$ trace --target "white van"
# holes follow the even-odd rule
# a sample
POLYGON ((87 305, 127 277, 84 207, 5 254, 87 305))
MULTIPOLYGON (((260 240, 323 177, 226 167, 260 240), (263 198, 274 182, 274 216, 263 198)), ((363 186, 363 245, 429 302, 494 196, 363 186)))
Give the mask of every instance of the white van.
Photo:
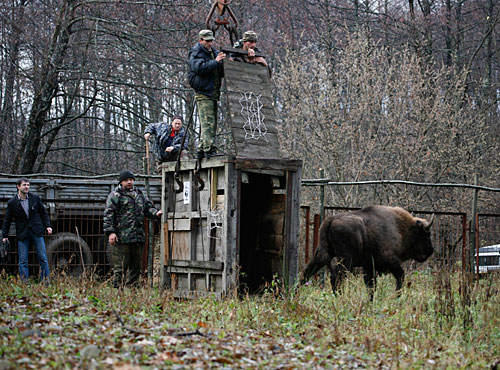
MULTIPOLYGON (((500 244, 495 245, 487 246, 479 248, 479 260, 478 258, 479 273, 486 273, 494 271, 500 271, 500 244)), ((477 259, 475 255, 474 263, 476 263, 477 259)), ((476 267, 473 271, 477 271, 476 267)))

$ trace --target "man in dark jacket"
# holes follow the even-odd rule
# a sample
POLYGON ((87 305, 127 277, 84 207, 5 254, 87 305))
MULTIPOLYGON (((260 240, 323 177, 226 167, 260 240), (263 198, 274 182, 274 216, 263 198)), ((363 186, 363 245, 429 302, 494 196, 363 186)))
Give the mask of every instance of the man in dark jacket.
POLYGON ((189 79, 190 85, 195 91, 195 99, 199 116, 200 124, 200 138, 198 149, 197 158, 200 159, 217 155, 217 149, 215 145, 216 122, 217 116, 217 105, 220 95, 221 78, 223 77, 223 67, 222 60, 226 57, 225 53, 221 52, 212 48, 214 38, 212 30, 203 30, 199 32, 199 42, 189 51, 189 79))
POLYGON ((113 283, 115 287, 119 287, 124 284, 129 285, 137 285, 139 281, 142 254, 142 250, 145 240, 144 221, 144 217, 153 218, 162 216, 162 211, 155 208, 152 203, 142 191, 134 186, 135 177, 131 171, 125 170, 119 174, 119 184, 109 195, 107 199, 104 215, 104 230, 108 238, 109 243, 112 249, 112 254, 113 272, 114 276, 113 283))
POLYGON ((6 213, 3 224, 2 232, 3 241, 8 240, 9 229, 13 218, 15 219, 16 231, 18 242, 19 266, 19 272, 21 279, 28 280, 28 252, 30 243, 34 245, 40 265, 41 281, 48 282, 49 278, 49 267, 46 250, 45 242, 43 236, 45 229, 49 235, 52 234, 52 230, 48 213, 39 196, 33 193, 29 193, 30 181, 26 178, 21 178, 16 182, 17 193, 13 198, 8 201, 6 213))
POLYGON ((187 150, 188 140, 186 130, 183 126, 183 118, 179 115, 174 115, 171 123, 163 122, 151 123, 146 127, 144 136, 146 140, 149 140, 151 134, 155 135, 154 152, 159 162, 171 161, 175 161, 181 149, 182 142, 185 135, 184 144, 182 150, 187 150))

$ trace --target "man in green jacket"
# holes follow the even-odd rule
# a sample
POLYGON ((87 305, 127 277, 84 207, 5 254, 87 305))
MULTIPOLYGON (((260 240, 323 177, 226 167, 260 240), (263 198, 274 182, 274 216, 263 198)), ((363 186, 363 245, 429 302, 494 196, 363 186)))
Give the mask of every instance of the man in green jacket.
POLYGON ((145 240, 144 221, 144 217, 153 218, 162 216, 162 211, 155 208, 152 203, 142 191, 134 186, 135 177, 131 171, 125 170, 119 174, 119 184, 109 195, 107 199, 104 215, 104 230, 108 238, 109 243, 112 249, 113 279, 113 286, 119 287, 125 284, 137 286, 139 281, 142 255, 142 250, 145 240))

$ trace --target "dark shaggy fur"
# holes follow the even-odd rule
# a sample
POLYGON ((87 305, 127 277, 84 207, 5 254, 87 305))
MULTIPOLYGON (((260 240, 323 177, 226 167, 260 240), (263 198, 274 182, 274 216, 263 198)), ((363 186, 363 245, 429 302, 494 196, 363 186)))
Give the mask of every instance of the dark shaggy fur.
POLYGON ((404 278, 404 272, 401 263, 412 258, 418 262, 424 262, 433 254, 433 248, 430 237, 430 229, 434 217, 429 221, 419 218, 413 217, 410 213, 399 207, 375 206, 370 206, 360 210, 327 217, 323 222, 320 228, 320 238, 319 245, 310 263, 306 266, 302 279, 302 283, 306 282, 324 266, 329 269, 331 276, 331 284, 334 291, 339 286, 346 271, 353 271, 353 267, 362 267, 365 283, 370 288, 374 287, 377 273, 392 273, 396 279, 396 290, 401 289, 404 278))

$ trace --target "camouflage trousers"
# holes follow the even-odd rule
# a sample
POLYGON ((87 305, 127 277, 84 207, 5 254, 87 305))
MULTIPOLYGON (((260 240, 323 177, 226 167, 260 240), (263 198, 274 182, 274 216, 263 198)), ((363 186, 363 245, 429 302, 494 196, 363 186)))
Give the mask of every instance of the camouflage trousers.
POLYGON ((199 151, 209 152, 211 149, 215 149, 215 137, 217 125, 217 100, 213 100, 206 97, 201 99, 197 97, 196 100, 200 123, 200 139, 198 147, 199 151))
POLYGON ((139 284, 141 269, 143 243, 131 243, 123 244, 117 243, 112 248, 113 278, 113 286, 116 288, 126 285, 131 285, 138 286, 139 284))

